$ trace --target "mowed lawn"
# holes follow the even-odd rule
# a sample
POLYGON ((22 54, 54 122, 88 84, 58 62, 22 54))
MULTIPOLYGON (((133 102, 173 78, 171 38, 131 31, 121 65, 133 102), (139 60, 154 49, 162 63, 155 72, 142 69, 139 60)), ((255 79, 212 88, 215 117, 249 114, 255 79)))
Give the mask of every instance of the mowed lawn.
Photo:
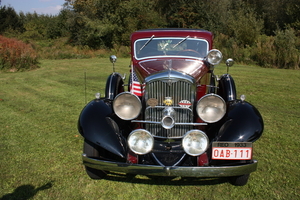
MULTIPOLYGON (((231 186, 225 178, 210 179, 182 178, 178 177, 174 179, 162 178, 151 179, 140 175, 136 177, 113 173, 103 180, 91 180, 85 173, 81 158, 83 138, 77 131, 77 120, 80 112, 86 102, 92 100, 96 92, 104 93, 106 78, 112 71, 112 66, 108 59, 82 59, 80 60, 41 60, 41 68, 31 72, 6 73, 0 72, 0 199, 144 199, 269 199, 300 199, 300 157, 299 153, 300 139, 300 70, 266 69, 254 66, 236 65, 230 68, 230 74, 234 77, 237 87, 238 95, 245 94, 247 100, 258 108, 264 118, 265 128, 263 135, 254 145, 254 158, 259 161, 258 170, 252 174, 247 185, 242 187, 231 186)), ((115 67, 117 72, 124 73, 128 75, 130 60, 119 58, 115 67)), ((220 75, 226 72, 224 65, 216 67, 216 74, 220 75)))

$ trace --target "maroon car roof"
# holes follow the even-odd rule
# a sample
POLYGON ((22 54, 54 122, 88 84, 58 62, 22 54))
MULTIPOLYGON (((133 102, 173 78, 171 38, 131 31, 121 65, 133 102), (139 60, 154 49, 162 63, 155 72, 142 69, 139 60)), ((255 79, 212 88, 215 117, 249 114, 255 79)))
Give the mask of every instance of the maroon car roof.
POLYGON ((149 29, 139 30, 134 32, 131 37, 138 36, 142 37, 145 35, 150 35, 150 37, 154 34, 156 34, 157 37, 166 36, 164 35, 170 36, 170 34, 178 36, 187 36, 187 34, 191 36, 205 37, 212 37, 213 35, 212 33, 206 30, 198 29, 190 29, 172 28, 163 28, 161 29, 149 29))
POLYGON ((153 36, 154 34, 154 37, 185 37, 189 36, 191 38, 202 38, 208 41, 211 49, 212 45, 213 34, 210 32, 205 30, 199 29, 193 29, 173 28, 163 28, 161 29, 151 29, 139 30, 132 33, 131 37, 131 41, 133 42, 138 39, 143 38, 149 38, 153 36))

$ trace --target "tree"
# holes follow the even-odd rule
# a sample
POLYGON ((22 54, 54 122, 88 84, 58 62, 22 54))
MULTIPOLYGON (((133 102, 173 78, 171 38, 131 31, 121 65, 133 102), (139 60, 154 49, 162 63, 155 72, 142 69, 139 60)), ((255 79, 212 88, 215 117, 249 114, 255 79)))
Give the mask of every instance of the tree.
POLYGON ((68 5, 71 5, 73 13, 69 19, 69 25, 71 32, 71 40, 74 44, 87 45, 93 48, 106 47, 111 48, 115 46, 125 45, 129 45, 128 41, 131 33, 135 30, 149 28, 157 28, 165 25, 164 21, 154 9, 154 3, 150 0, 141 1, 137 0, 89 0, 85 1, 81 0, 71 1, 68 0, 68 5))
POLYGON ((282 30, 278 30, 276 31, 275 42, 277 63, 277 66, 281 68, 288 68, 299 69, 300 59, 300 51, 296 48, 297 44, 297 38, 293 29, 289 28, 290 29, 282 30))
POLYGON ((227 20, 229 22, 228 25, 228 34, 233 37, 235 38, 239 45, 247 46, 251 46, 255 43, 263 28, 263 22, 256 14, 254 10, 241 0, 235 0, 231 5, 232 7, 229 12, 227 20))
POLYGON ((9 7, 4 6, 0 7, 0 34, 3 34, 6 30, 11 29, 17 31, 21 31, 23 26, 22 22, 21 21, 19 16, 12 7, 9 7))

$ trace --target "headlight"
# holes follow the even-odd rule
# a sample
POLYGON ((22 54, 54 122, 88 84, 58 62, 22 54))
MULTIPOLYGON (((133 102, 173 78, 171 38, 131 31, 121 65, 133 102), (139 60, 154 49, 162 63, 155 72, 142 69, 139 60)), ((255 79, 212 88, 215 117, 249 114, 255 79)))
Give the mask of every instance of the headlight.
POLYGON ((128 145, 131 151, 132 151, 137 154, 142 155, 149 153, 152 150, 154 142, 154 139, 150 132, 147 131, 142 129, 137 129, 130 133, 129 137, 128 138, 128 145))
POLYGON ((113 109, 117 116, 124 120, 130 120, 136 118, 140 113, 142 107, 140 99, 135 95, 131 93, 127 92, 125 92, 118 95, 117 95, 113 102, 113 109))
POLYGON ((207 55, 207 61, 212 65, 216 65, 220 63, 223 57, 221 52, 220 51, 216 49, 213 49, 209 51, 207 55))
POLYGON ((197 109, 198 116, 204 121, 208 123, 213 123, 218 121, 225 115, 226 111, 226 104, 224 100, 219 96, 215 94, 208 94, 203 97, 198 101, 196 111, 197 109))
POLYGON ((188 132, 187 132, 183 138, 182 143, 183 148, 186 153, 192 156, 197 156, 202 154, 207 150, 209 143, 209 141, 207 135, 203 132, 199 130, 192 130, 188 132))

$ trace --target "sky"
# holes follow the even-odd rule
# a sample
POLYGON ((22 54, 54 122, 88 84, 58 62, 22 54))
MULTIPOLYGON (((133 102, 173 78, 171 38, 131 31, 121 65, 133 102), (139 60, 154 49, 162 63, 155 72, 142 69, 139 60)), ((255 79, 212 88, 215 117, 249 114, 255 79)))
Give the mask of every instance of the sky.
POLYGON ((63 0, 0 0, 1 2, 1 6, 8 6, 13 7, 16 12, 18 13, 22 11, 22 12, 26 13, 30 12, 31 13, 37 12, 35 13, 40 14, 57 15, 61 9, 65 1, 63 0))

